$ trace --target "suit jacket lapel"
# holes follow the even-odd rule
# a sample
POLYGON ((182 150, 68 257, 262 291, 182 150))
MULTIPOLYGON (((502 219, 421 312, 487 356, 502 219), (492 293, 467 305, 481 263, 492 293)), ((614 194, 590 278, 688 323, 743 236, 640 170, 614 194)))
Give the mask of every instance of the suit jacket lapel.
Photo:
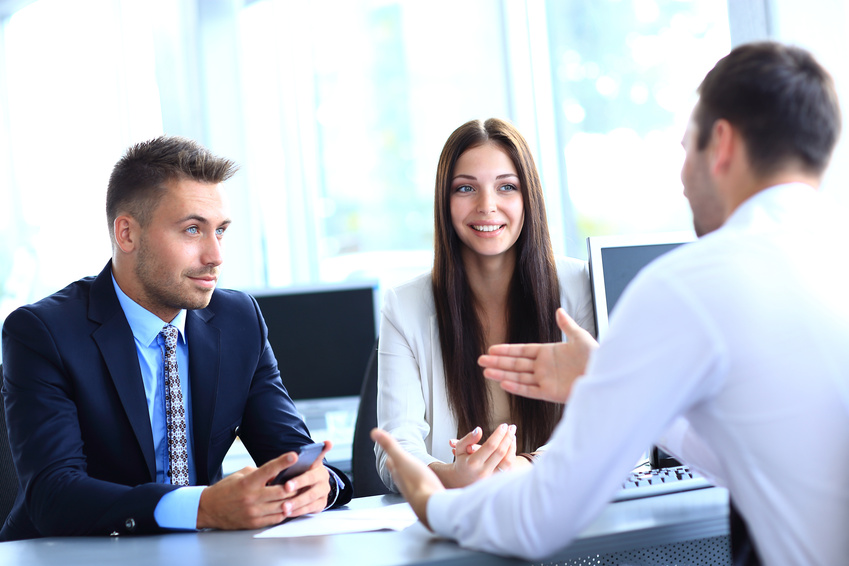
POLYGON ((116 295, 112 284, 111 261, 97 277, 92 285, 89 304, 89 319, 102 324, 92 335, 98 346, 148 467, 151 481, 155 481, 155 458, 150 419, 133 335, 116 295))
POLYGON ((186 335, 189 346, 189 359, 192 411, 192 417, 195 464, 198 484, 209 484, 209 448, 215 405, 218 389, 220 367, 221 339, 220 330, 211 323, 214 314, 208 309, 188 311, 186 321, 186 335))

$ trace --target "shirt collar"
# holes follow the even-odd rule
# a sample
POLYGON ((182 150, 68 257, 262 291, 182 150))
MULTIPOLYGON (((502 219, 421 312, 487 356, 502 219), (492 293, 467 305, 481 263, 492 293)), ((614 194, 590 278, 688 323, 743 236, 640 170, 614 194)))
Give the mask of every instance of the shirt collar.
POLYGON ((766 228, 765 222, 773 223, 784 218, 788 213, 795 214, 818 198, 821 193, 815 188, 807 184, 799 182, 793 182, 769 187, 756 193, 739 205, 722 226, 751 228, 755 227, 766 228))
MULTIPOLYGON (((143 345, 150 346, 154 342, 166 323, 161 319, 137 303, 123 292, 112 274, 112 282, 119 301, 136 340, 143 345)), ((185 330, 186 310, 182 309, 170 323, 178 329, 178 340, 185 342, 185 330)))

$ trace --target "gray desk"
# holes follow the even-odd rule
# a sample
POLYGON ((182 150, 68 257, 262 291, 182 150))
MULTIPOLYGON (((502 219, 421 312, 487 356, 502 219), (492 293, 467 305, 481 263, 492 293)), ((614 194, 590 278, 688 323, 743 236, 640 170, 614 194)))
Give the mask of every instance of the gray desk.
MULTIPOLYGON (((253 539, 255 531, 186 533, 146 536, 49 538, 0 544, 0 564, 22 566, 93 566, 106 565, 129 566, 216 566, 259 565, 264 566, 306 564, 317 566, 347 564, 375 566, 386 565, 519 565, 527 562, 462 549, 453 542, 437 538, 418 523, 402 532, 378 532, 285 539, 253 539)), ((611 504, 574 542, 547 560, 561 564, 592 556, 595 562, 575 561, 581 564, 604 564, 594 557, 642 547, 651 547, 728 535, 727 493, 724 489, 713 488, 611 504)), ((377 496, 353 500, 350 508, 363 508, 400 502, 399 496, 377 496)))

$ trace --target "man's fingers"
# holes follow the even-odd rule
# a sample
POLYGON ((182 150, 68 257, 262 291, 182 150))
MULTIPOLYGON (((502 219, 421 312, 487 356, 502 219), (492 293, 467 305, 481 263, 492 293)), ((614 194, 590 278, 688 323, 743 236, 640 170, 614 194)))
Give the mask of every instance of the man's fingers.
POLYGON ((323 466, 319 468, 312 468, 286 483, 287 491, 291 489, 292 496, 286 500, 282 507, 287 516, 292 517, 314 512, 319 512, 325 507, 329 490, 329 474, 323 466))
POLYGON ((491 346, 488 350, 487 353, 493 356, 502 356, 520 358, 535 358, 540 344, 499 344, 491 346))
POLYGON ((581 328, 568 314, 562 307, 557 309, 556 314, 556 321, 560 329, 568 337, 572 336, 577 332, 581 330, 581 328))
POLYGON ((543 400, 549 400, 541 391, 538 386, 531 385, 527 385, 514 381, 505 381, 507 380, 499 382, 501 387, 506 392, 528 398, 543 400))
POLYGON ((323 441, 324 447, 319 455, 316 459, 311 466, 312 470, 318 467, 323 467, 323 461, 325 456, 331 449, 333 445, 330 440, 323 441))
POLYGON ((375 427, 370 433, 371 439, 380 445, 390 458, 392 458, 403 453, 403 451, 398 443, 390 434, 383 430, 375 427))
POLYGON ((531 384, 537 381, 535 374, 530 371, 524 372, 509 371, 495 368, 486 368, 483 372, 484 377, 500 382, 511 381, 526 384, 531 384))
POLYGON ((516 357, 501 355, 487 354, 489 355, 481 355, 478 359, 478 364, 485 369, 489 368, 512 372, 524 373, 533 371, 534 363, 534 358, 516 357))
POLYGON ((276 458, 267 462, 262 466, 250 474, 249 481, 264 485, 276 478, 278 474, 292 465, 296 462, 298 458, 297 453, 293 452, 288 452, 276 458))

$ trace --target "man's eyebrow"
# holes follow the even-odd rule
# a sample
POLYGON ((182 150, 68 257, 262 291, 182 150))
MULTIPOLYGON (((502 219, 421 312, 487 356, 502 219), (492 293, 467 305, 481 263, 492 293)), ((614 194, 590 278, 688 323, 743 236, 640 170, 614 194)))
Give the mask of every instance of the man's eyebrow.
MULTIPOLYGON (((177 224, 183 223, 189 221, 193 221, 204 224, 208 224, 209 220, 201 215, 195 214, 190 214, 176 221, 177 224)), ((219 226, 226 226, 231 224, 232 220, 228 218, 220 222, 219 226)))

